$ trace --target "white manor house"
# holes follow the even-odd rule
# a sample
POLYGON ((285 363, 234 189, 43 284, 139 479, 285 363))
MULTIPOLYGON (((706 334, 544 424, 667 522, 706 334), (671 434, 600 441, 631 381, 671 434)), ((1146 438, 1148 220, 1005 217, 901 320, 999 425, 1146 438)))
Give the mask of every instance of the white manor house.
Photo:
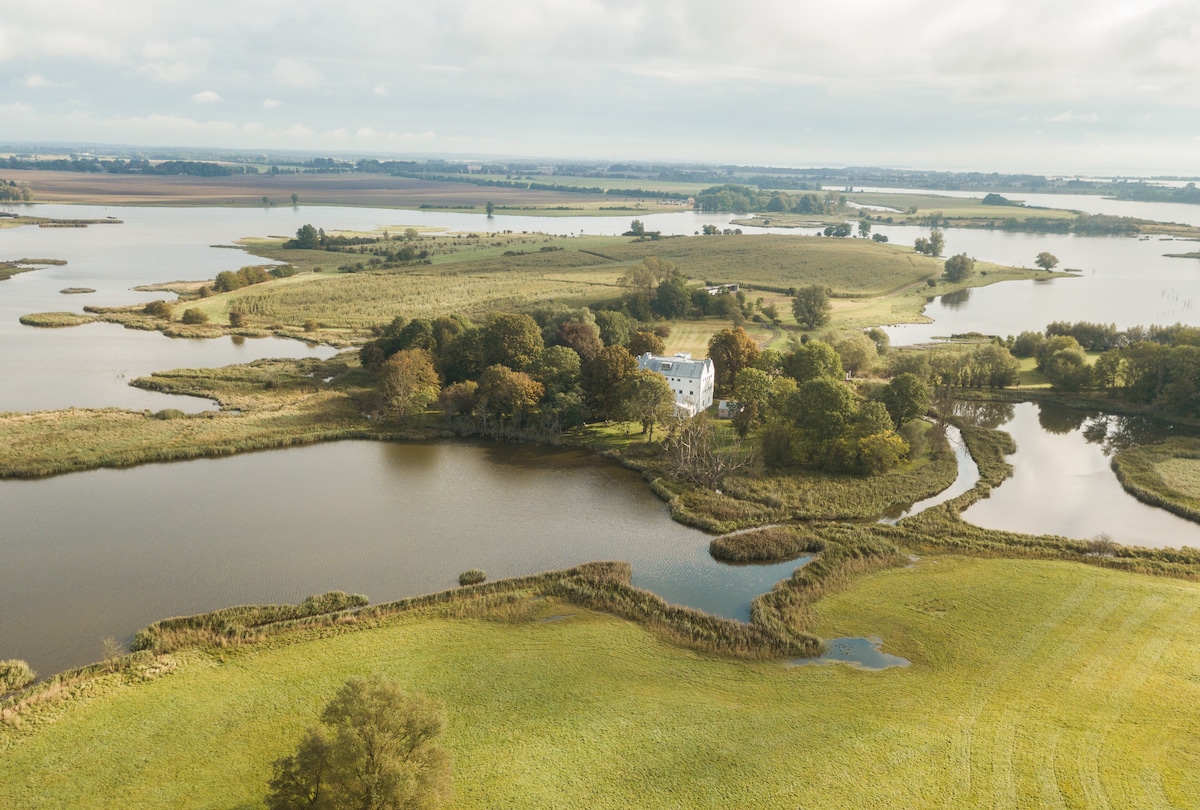
POLYGON ((709 408, 713 403, 713 398, 715 379, 715 369, 711 359, 693 360, 690 354, 679 354, 669 357, 656 356, 647 352, 637 358, 639 369, 652 371, 665 377, 675 395, 675 403, 676 413, 693 416, 709 408))

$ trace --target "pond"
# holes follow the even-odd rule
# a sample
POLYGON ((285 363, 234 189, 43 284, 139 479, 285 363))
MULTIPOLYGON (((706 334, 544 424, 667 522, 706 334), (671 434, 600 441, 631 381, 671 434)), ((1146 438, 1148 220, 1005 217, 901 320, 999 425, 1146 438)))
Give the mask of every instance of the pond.
POLYGON ((0 658, 25 658, 43 675, 98 659, 104 636, 128 640, 135 630, 159 618, 248 603, 295 602, 310 594, 335 589, 365 593, 376 603, 453 587, 460 572, 478 566, 494 579, 565 567, 593 560, 619 559, 633 563, 633 582, 671 601, 739 620, 748 620, 750 600, 790 575, 805 559, 768 566, 732 566, 711 559, 708 534, 677 524, 637 474, 586 452, 515 444, 452 442, 392 443, 350 441, 236 456, 78 473, 48 479, 0 482, 0 560, 0 658))
POLYGON ((1112 452, 1131 443, 1141 443, 1161 438, 1170 431, 1147 421, 1071 409, 1051 403, 1023 404, 973 406, 977 413, 985 413, 985 423, 1011 433, 1018 451, 1007 459, 1015 469, 1012 477, 964 512, 962 519, 983 527, 1035 534, 1055 534, 1077 539, 1089 539, 1104 532, 1121 544, 1159 548, 1200 546, 1200 525, 1138 501, 1123 490, 1110 466, 1112 452))

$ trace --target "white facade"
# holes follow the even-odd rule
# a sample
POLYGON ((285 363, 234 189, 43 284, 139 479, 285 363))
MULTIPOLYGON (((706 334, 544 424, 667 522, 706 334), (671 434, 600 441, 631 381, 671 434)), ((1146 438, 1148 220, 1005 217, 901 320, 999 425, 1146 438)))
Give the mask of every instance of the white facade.
POLYGON ((715 381, 715 369, 711 359, 693 360, 689 354, 677 354, 671 357, 655 356, 648 352, 637 358, 639 369, 652 371, 661 375, 666 379, 675 395, 675 407, 677 413, 692 416, 712 406, 715 381))

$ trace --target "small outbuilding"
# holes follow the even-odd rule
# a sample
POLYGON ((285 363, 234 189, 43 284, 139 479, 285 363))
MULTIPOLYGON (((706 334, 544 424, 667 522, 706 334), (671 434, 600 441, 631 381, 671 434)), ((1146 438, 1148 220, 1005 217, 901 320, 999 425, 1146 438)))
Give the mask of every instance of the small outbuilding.
POLYGON ((732 400, 720 400, 717 404, 717 412, 718 418, 727 419, 732 419, 741 409, 740 403, 732 400))

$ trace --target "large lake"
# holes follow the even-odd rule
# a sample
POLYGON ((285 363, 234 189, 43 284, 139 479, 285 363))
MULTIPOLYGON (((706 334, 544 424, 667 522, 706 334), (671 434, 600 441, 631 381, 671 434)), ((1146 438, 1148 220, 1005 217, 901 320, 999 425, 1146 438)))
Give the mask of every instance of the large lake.
MULTIPOLYGON (((703 533, 676 525, 635 474, 581 453, 507 445, 444 443, 394 445, 347 442, 219 459, 80 473, 45 480, 0 482, 0 658, 24 657, 44 674, 98 658, 103 636, 125 638, 156 618, 248 602, 293 601, 330 588, 362 592, 379 601, 452 586, 459 571, 476 566, 502 577, 611 557, 634 563, 634 582, 674 601, 744 620, 750 599, 790 573, 796 564, 738 567, 713 562, 703 533)), ((66 330, 36 330, 15 322, 21 313, 155 299, 159 294, 130 292, 136 284, 210 277, 248 262, 242 252, 214 247, 244 236, 288 235, 308 221, 333 230, 435 225, 468 231, 539 230, 560 233, 620 233, 630 218, 534 218, 348 208, 190 209, 33 206, 29 213, 57 217, 118 217, 126 223, 77 229, 0 229, 0 258, 60 258, 69 264, 18 275, 0 286, 0 411, 77 406, 208 408, 207 403, 130 389, 127 379, 164 368, 220 365, 271 356, 327 355, 331 350, 288 340, 177 340, 102 324, 66 330), (94 287, 92 296, 61 296, 66 286, 94 287)), ((1198 321, 1189 302, 1200 295, 1200 264, 1160 255, 1188 249, 1188 243, 949 230, 946 249, 1004 263, 1029 264, 1039 250, 1051 250, 1083 276, 1044 283, 1008 283, 974 291, 964 300, 933 305, 934 325, 892 330, 898 343, 971 329, 1008 334, 1064 318, 1136 323, 1198 321)), ((1111 512, 1133 502, 1115 484, 1102 459, 1061 449, 1039 452, 1035 433, 1020 433, 1016 462, 1020 475, 984 502, 1008 528, 1085 537, 1104 529, 1123 542, 1200 545, 1175 525, 1138 534, 1147 514, 1111 512), (1047 495, 1083 475, 1075 500, 1047 495), (1070 522, 1074 511, 1086 511, 1094 523, 1070 522)), ((641 216, 649 229, 686 234, 731 218, 687 213, 641 216)), ((919 229, 884 228, 894 241, 909 243, 919 229)), ((985 507, 976 506, 968 518, 993 526, 985 507)), ((1012 429, 1024 431, 1028 418, 1018 405, 1012 429)))

